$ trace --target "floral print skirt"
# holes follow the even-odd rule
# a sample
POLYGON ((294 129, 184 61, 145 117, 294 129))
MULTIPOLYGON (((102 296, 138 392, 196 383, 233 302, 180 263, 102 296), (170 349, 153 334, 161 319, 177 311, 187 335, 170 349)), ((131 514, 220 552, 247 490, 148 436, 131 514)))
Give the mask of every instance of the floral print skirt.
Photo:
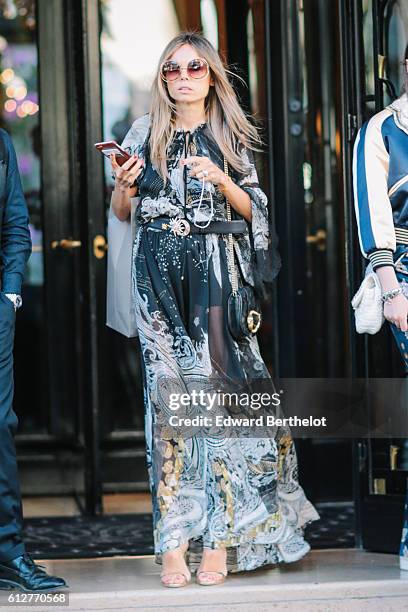
MULTIPOLYGON (((161 564, 163 553, 190 541, 187 559, 192 570, 200 560, 203 546, 214 548, 226 547, 228 572, 250 570, 266 564, 297 561, 311 549, 303 537, 305 525, 320 518, 299 484, 296 452, 289 428, 279 427, 268 437, 215 437, 199 435, 187 437, 166 437, 158 424, 160 415, 167 410, 160 391, 171 379, 182 392, 189 388, 189 380, 205 386, 214 373, 237 380, 271 377, 260 353, 256 335, 237 342, 229 333, 226 316, 226 302, 231 289, 227 260, 226 237, 215 233, 178 236, 159 227, 158 223, 169 219, 159 218, 153 223, 142 223, 137 229, 133 253, 133 282, 134 302, 142 357, 147 465, 152 496, 155 558, 161 564)), ((243 278, 238 268, 240 285, 243 278)))

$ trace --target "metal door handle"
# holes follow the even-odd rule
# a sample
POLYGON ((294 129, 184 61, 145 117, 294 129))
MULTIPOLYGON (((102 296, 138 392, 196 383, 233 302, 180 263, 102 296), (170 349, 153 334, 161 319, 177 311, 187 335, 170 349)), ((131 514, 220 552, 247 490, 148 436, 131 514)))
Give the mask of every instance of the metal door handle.
POLYGON ((390 459, 390 469, 394 471, 395 470, 397 469, 397 459, 399 447, 400 446, 392 445, 389 447, 390 459))
POLYGON ((318 250, 325 250, 326 248, 326 230, 322 229, 318 229, 314 235, 308 235, 306 238, 306 242, 309 244, 316 244, 318 250))
POLYGON ((66 239, 63 239, 59 240, 55 240, 51 242, 51 248, 54 249, 61 248, 65 250, 71 250, 81 248, 82 244, 80 240, 66 239))
POLYGON ((94 239, 93 244, 93 248, 94 256, 98 259, 102 259, 105 255, 106 252, 108 248, 108 245, 104 236, 102 235, 97 235, 94 239))

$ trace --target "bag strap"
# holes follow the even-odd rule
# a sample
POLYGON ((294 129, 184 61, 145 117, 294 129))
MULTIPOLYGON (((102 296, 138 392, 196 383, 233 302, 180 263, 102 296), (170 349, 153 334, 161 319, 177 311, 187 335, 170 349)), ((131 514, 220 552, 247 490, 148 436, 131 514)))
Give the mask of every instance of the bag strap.
MULTIPOLYGON (((238 279, 237 270, 234 259, 234 252, 233 237, 232 233, 228 233, 228 257, 229 269, 231 276, 231 282, 232 292, 235 296, 238 290, 238 279)), ((231 209, 230 202, 226 196, 226 204, 227 220, 231 222, 231 209)), ((224 155, 224 173, 229 177, 228 164, 226 159, 224 155)))

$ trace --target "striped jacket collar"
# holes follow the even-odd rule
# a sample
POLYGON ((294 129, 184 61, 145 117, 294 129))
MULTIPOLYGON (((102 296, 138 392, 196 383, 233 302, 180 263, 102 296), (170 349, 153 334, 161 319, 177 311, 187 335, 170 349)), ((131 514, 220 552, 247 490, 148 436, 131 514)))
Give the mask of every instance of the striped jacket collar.
POLYGON ((388 107, 393 113, 395 122, 398 127, 408 134, 408 93, 404 92, 401 96, 392 102, 388 107))

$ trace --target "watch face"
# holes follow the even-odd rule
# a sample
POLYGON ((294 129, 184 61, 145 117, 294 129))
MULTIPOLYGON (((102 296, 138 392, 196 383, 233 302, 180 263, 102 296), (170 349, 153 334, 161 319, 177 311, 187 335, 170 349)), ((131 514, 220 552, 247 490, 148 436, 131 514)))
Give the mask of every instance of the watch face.
POLYGON ((22 300, 21 296, 16 296, 15 300, 15 304, 16 308, 20 308, 22 304, 22 300))

